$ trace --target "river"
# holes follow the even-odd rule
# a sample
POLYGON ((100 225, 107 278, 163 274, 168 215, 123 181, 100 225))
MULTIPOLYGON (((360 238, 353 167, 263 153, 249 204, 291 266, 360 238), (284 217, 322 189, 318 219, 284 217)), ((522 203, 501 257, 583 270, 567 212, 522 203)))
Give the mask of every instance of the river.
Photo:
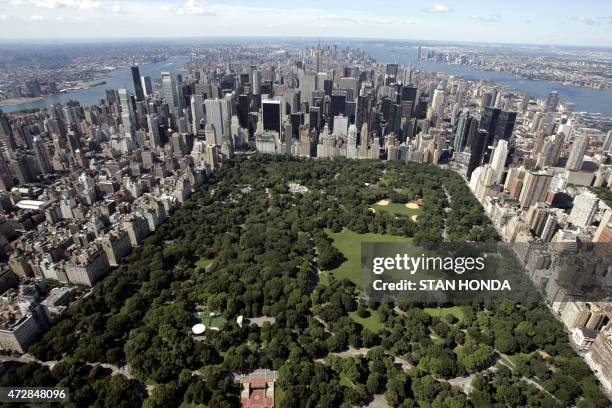
MULTIPOLYGON (((381 63, 396 63, 409 65, 422 70, 441 72, 475 80, 491 80, 500 85, 509 87, 521 93, 527 92, 530 96, 542 99, 554 90, 559 92, 561 100, 574 103, 577 111, 583 111, 601 114, 612 117, 612 90, 597 90, 567 86, 549 81, 523 79, 510 74, 497 72, 477 70, 468 66, 450 65, 429 61, 419 61, 417 57, 417 45, 411 46, 402 43, 396 44, 385 42, 366 41, 368 42, 353 42, 351 45, 360 47, 381 63)), ((104 96, 105 90, 124 88, 134 91, 130 68, 121 68, 111 72, 110 77, 105 79, 106 84, 90 88, 52 96, 39 100, 18 104, 0 106, 3 111, 9 112, 27 109, 40 109, 55 103, 64 103, 70 100, 75 100, 86 106, 97 104, 104 96)), ((189 58, 173 58, 164 62, 141 65, 139 74, 151 76, 153 82, 159 80, 161 71, 168 71, 174 74, 181 72, 182 66, 189 58)))
POLYGON ((582 111, 601 114, 612 117, 612 90, 598 90, 567 86, 557 83, 548 81, 523 79, 508 73, 478 70, 468 66, 451 65, 429 61, 418 61, 417 46, 410 46, 402 45, 395 47, 387 43, 366 42, 362 44, 362 48, 380 63, 398 63, 412 66, 422 70, 440 72, 475 80, 491 80, 500 85, 515 89, 521 93, 526 92, 531 96, 543 99, 552 91, 558 91, 562 101, 575 103, 576 111, 582 111))
MULTIPOLYGON (((105 91, 111 89, 117 89, 124 88, 129 90, 134 94, 134 87, 130 68, 120 68, 111 72, 109 77, 99 79, 107 82, 105 84, 92 87, 87 89, 83 89, 51 96, 39 100, 12 105, 6 105, 0 106, 0 110, 7 112, 12 112, 27 109, 41 109, 56 103, 65 103, 71 100, 75 100, 79 102, 84 106, 97 105, 101 99, 105 98, 105 91)), ((182 65, 189 61, 189 58, 172 58, 162 62, 141 65, 139 68, 141 76, 150 76, 153 83, 161 78, 161 72, 165 71, 170 72, 174 75, 182 72, 182 65)))

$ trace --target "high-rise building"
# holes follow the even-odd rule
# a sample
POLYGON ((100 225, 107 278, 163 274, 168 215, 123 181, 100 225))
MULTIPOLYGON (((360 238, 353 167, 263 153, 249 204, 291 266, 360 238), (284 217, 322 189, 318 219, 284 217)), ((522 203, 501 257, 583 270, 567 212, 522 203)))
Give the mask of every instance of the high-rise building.
POLYGON ((281 130, 283 113, 283 104, 281 100, 272 99, 262 100, 263 129, 265 131, 271 131, 278 132, 279 136, 281 134, 281 130))
POLYGON ((206 112, 206 123, 212 125, 214 130, 215 138, 214 136, 215 144, 221 145, 222 141, 224 124, 224 119, 222 111, 222 101, 218 99, 207 99, 204 101, 206 112))
POLYGON ((172 112, 176 117, 180 116, 180 105, 178 92, 176 84, 174 79, 170 72, 162 72, 162 95, 172 112))
POLYGON ((469 118, 470 120, 469 110, 465 109, 459 116, 455 133, 453 145, 453 150, 456 152, 462 152, 465 147, 466 147, 469 128, 469 118))
POLYGON ((142 86, 145 96, 152 96, 153 92, 152 81, 150 76, 144 76, 142 77, 141 78, 141 82, 142 86))
POLYGON ((159 127, 159 119, 157 115, 147 115, 148 136, 151 143, 152 147, 161 147, 161 141, 159 127))
POLYGON ((248 127, 248 120, 250 109, 250 100, 249 95, 245 94, 238 95, 238 100, 237 115, 240 127, 247 129, 248 127))
POLYGON ((312 107, 312 93, 316 88, 316 74, 312 73, 308 73, 303 70, 300 70, 298 78, 299 82, 299 87, 302 101, 307 103, 312 107))
POLYGON ((502 110, 499 115, 495 128, 493 140, 489 143, 493 144, 499 140, 510 140, 513 132, 517 116, 517 112, 507 111, 502 110))
POLYGON ((42 141, 38 135, 33 137, 33 148, 40 168, 43 174, 48 174, 52 172, 52 167, 49 161, 42 141))
MULTIPOLYGON (((509 140, 511 137, 513 132, 517 114, 516 112, 502 111, 500 108, 486 107, 481 116, 480 128, 487 130, 488 134, 487 146, 494 146, 498 140, 509 140)), ((485 153, 484 161, 488 162, 490 158, 490 151, 486 150, 485 153)))
POLYGON ((472 139, 470 147, 470 158, 467 169, 466 176, 469 181, 474 170, 482 164, 482 160, 487 146, 488 132, 483 129, 478 129, 475 133, 472 139))
POLYGON ((584 156, 587 150, 588 146, 588 134, 582 133, 576 136, 571 146, 568 158, 566 164, 565 168, 569 170, 576 171, 580 170, 583 162, 584 156))
POLYGON ((356 99, 358 90, 358 79, 351 77, 342 77, 338 80, 339 88, 344 89, 349 91, 347 97, 347 101, 353 101, 356 99))
POLYGON ((192 130, 194 134, 202 133, 205 125, 206 120, 206 116, 204 108, 204 99, 202 95, 195 94, 191 96, 191 102, 192 126, 193 126, 192 130))
POLYGON ((444 89, 440 83, 433 94, 432 98, 430 114, 428 115, 429 119, 434 115, 439 117, 442 113, 442 110, 444 106, 444 89))
POLYGON ((491 166, 493 173, 492 181, 496 184, 501 182, 502 177, 504 172, 505 164, 509 151, 508 146, 508 142, 505 140, 499 140, 494 150, 491 161, 491 166))
POLYGON ((578 227, 586 227, 590 226, 595 216, 599 202, 599 198, 593 192, 587 191, 580 194, 576 195, 568 221, 578 227))
POLYGON ((121 109, 121 115, 125 133, 131 136, 136 128, 136 121, 131 96, 126 89, 120 89, 118 90, 121 109))
POLYGON ((261 94, 262 76, 262 72, 259 70, 253 70, 252 77, 253 75, 252 86, 252 93, 256 95, 257 95, 261 94))
POLYGON ((612 130, 609 130, 602 146, 602 150, 605 152, 611 152, 612 150, 612 130))
MULTIPOLYGON (((346 93, 342 91, 334 91, 331 96, 330 101, 330 109, 329 116, 332 121, 334 117, 345 113, 346 93)), ((333 126, 333 122, 330 124, 333 126)), ((333 127, 331 129, 333 132, 333 127)))
POLYGON ((538 202, 543 202, 546 197, 552 179, 552 175, 546 172, 536 172, 530 171, 525 174, 523 185, 519 198, 519 202, 523 208, 527 208, 538 202))
MULTIPOLYGON (((499 117, 501 110, 497 108, 490 107, 486 107, 482 113, 480 121, 480 128, 486 130, 488 134, 491 141, 493 140, 499 117)), ((486 142, 489 143, 489 141, 486 142)))
POLYGON ((336 137, 337 138, 341 138, 345 139, 347 135, 349 122, 347 117, 341 114, 342 115, 336 116, 334 118, 333 125, 334 133, 336 137))
POLYGON ((548 96, 545 105, 545 112, 555 112, 559 103, 559 93, 556 91, 551 91, 548 96))
POLYGON ((564 136, 561 134, 557 134, 549 138, 546 138, 542 149, 541 156, 541 160, 537 163, 542 167, 551 166, 555 166, 559 159, 564 143, 564 136))
POLYGON ((134 87, 136 99, 138 101, 144 101, 145 96, 138 66, 132 66, 131 71, 134 87))

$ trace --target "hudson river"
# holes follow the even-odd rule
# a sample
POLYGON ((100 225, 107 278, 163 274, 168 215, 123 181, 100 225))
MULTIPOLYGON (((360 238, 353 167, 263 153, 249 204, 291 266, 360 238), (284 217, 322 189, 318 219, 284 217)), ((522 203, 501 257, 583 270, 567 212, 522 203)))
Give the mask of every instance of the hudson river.
MULTIPOLYGON (((76 100, 83 106, 97 105, 101 99, 104 99, 106 90, 123 88, 128 89, 134 92, 133 82, 130 68, 119 68, 111 72, 109 77, 105 78, 101 78, 97 81, 105 81, 105 84, 93 87, 55 95, 39 100, 13 105, 1 105, 0 109, 6 112, 10 112, 27 109, 41 109, 56 103, 65 103, 71 100, 76 100)), ((166 71, 176 74, 181 73, 182 65, 187 62, 189 62, 189 58, 174 58, 158 63, 139 65, 140 76, 150 76, 153 83, 161 79, 161 72, 166 71)))

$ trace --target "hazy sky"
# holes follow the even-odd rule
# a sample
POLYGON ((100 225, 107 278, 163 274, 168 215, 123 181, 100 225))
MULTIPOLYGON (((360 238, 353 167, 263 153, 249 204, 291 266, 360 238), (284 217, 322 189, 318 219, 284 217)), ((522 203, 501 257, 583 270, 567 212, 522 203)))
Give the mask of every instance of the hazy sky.
POLYGON ((361 1, 339 0, 276 1, 196 0, 163 1, 159 0, 0 0, 0 39, 39 39, 143 37, 232 36, 271 36, 344 37, 505 42, 612 46, 612 0, 507 0, 503 1, 449 0, 434 1, 398 0, 361 1))

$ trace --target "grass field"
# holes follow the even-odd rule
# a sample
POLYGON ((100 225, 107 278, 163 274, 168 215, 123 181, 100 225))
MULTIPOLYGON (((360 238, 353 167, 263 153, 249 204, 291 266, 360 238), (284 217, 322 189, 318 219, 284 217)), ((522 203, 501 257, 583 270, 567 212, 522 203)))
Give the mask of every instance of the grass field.
POLYGON ((333 245, 343 254, 346 259, 340 266, 328 272, 324 272, 321 277, 321 283, 327 282, 323 276, 328 273, 332 275, 337 279, 349 279, 358 286, 361 286, 361 242, 368 242, 403 243, 412 243, 412 238, 371 233, 361 234, 347 230, 337 233, 333 233, 330 229, 325 229, 326 234, 333 240, 333 245))
POLYGON ((213 260, 207 259, 200 259, 200 260, 196 262, 196 267, 199 269, 203 270, 209 265, 213 262, 213 260))
POLYGON ((442 318, 449 314, 454 315, 459 321, 463 321, 465 316, 463 309, 459 306, 452 306, 454 307, 438 308, 424 308, 424 311, 431 316, 436 316, 442 318))
POLYGON ((362 325, 362 326, 375 333, 378 333, 383 327, 383 323, 380 319, 380 317, 377 311, 370 311, 370 317, 364 318, 359 316, 356 311, 352 311, 354 312, 349 312, 349 316, 356 322, 362 325))
POLYGON ((397 203, 389 203, 388 205, 384 205, 374 204, 371 206, 378 212, 386 212, 400 216, 407 216, 411 217, 414 215, 421 215, 423 209, 419 208, 413 209, 407 208, 405 204, 397 203))
POLYGON ((349 388, 353 388, 354 386, 354 385, 349 378, 344 375, 341 374, 340 377, 340 384, 349 388))

